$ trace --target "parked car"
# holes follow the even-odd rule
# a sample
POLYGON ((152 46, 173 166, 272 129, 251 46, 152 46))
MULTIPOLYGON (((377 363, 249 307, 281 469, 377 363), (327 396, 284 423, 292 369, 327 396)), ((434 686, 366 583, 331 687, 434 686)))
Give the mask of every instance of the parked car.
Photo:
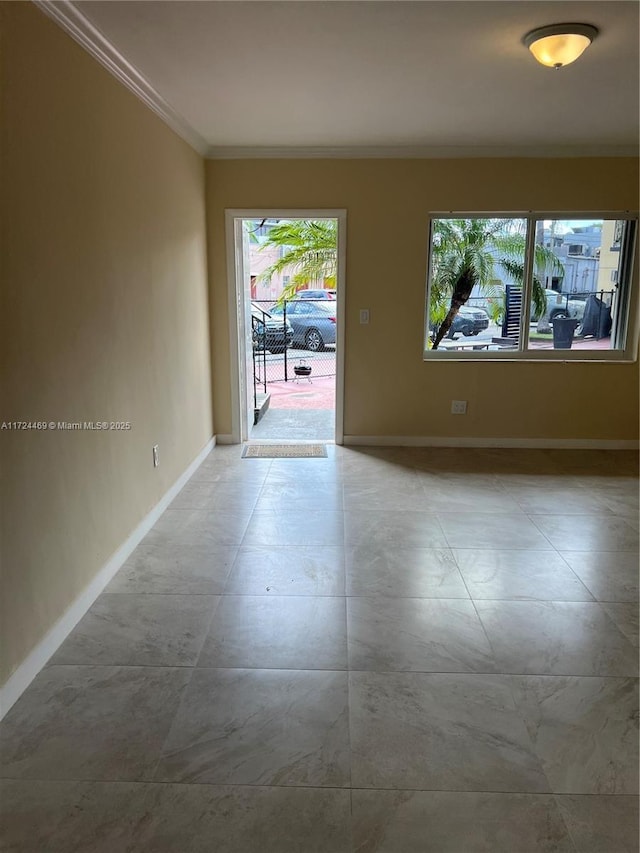
MULTIPOLYGON (((324 300, 319 301, 305 300, 295 300, 286 303, 286 316, 293 329, 293 345, 304 347, 314 352, 323 350, 327 344, 336 344, 336 304, 334 300, 330 303, 324 300)), ((281 317, 284 313, 284 305, 275 305, 269 310, 274 317, 281 317)))
POLYGON ((452 324, 448 337, 453 338, 454 334, 461 333, 465 336, 474 336, 487 329, 490 321, 489 316, 483 308, 471 307, 463 304, 460 308, 452 324))
POLYGON ((546 308, 545 312, 541 317, 537 315, 533 303, 531 306, 531 320, 545 320, 548 322, 555 319, 569 318, 582 319, 586 305, 586 300, 577 299, 570 294, 564 294, 551 289, 545 289, 546 308))
POLYGON ((281 353, 292 344, 294 335, 292 327, 288 319, 283 323, 283 316, 273 316, 272 312, 267 312, 252 303, 251 311, 252 317, 252 339, 254 352, 264 350, 274 353, 281 353))
POLYGON ((492 295, 476 297, 471 297, 467 302, 465 307, 484 310, 488 314, 490 321, 499 325, 502 321, 502 317, 504 313, 505 294, 504 293, 497 295, 492 295))
POLYGON ((296 299, 325 300, 335 300, 336 296, 335 290, 319 289, 315 289, 313 290, 301 290, 296 292, 296 299))

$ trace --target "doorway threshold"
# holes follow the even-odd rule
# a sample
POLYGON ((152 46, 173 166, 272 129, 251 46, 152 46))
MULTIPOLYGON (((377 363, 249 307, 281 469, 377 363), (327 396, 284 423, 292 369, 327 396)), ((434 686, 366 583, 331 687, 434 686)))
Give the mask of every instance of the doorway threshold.
POLYGON ((260 393, 256 394, 256 398, 254 410, 254 426, 257 425, 264 416, 269 408, 270 404, 271 396, 269 393, 260 393))
POLYGON ((250 446, 270 446, 285 445, 294 447, 300 445, 308 445, 321 444, 330 446, 335 445, 334 439, 294 439, 290 440, 285 438, 267 439, 262 439, 256 440, 253 437, 243 443, 243 447, 250 446))
POLYGON ((335 440, 335 411, 331 409, 306 409, 276 408, 272 405, 251 431, 250 440, 255 441, 273 440, 277 442, 304 441, 326 442, 335 440))

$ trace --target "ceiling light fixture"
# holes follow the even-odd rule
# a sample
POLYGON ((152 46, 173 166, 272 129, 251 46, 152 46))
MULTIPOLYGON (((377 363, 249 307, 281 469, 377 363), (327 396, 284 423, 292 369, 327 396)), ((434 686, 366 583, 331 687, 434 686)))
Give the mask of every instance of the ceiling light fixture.
POLYGON ((538 62, 548 67, 558 69, 575 61, 591 43, 598 33, 598 29, 590 24, 558 24, 535 29, 525 35, 523 40, 538 62))

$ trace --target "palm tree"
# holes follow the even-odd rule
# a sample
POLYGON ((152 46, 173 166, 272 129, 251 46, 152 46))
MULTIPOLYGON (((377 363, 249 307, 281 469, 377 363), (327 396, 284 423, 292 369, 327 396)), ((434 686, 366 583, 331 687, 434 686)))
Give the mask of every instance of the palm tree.
POLYGON ((432 273, 430 299, 430 320, 436 323, 437 328, 432 347, 436 351, 440 342, 449 331, 461 306, 467 302, 475 285, 484 289, 488 288, 492 279, 495 259, 491 250, 493 237, 499 228, 504 227, 504 221, 480 219, 438 219, 433 221, 432 252, 432 273))
MULTIPOLYGON (((564 274, 564 267, 553 251, 536 241, 534 248, 534 259, 531 296, 535 316, 540 317, 546 310, 546 302, 545 289, 541 276, 545 277, 548 272, 557 275, 561 280, 564 274)), ((499 263, 518 287, 523 285, 525 273, 524 260, 526 244, 526 238, 523 233, 494 235, 493 241, 499 256, 499 263)))
MULTIPOLYGON (((460 307, 468 301, 474 286, 478 285, 487 296, 495 296, 503 291, 491 282, 496 264, 502 267, 517 286, 522 286, 524 279, 524 262, 526 239, 522 220, 489 219, 439 219, 433 221, 432 254, 432 273, 429 310, 430 324, 437 329, 431 349, 436 349, 451 327, 460 307)), ((550 268, 561 274, 563 270, 562 264, 551 250, 537 243, 535 247, 532 299, 536 315, 544 313, 546 306, 545 293, 538 271, 550 268)))
POLYGON ((277 246, 283 249, 282 256, 261 274, 262 279, 269 281, 273 275, 286 269, 294 271, 293 276, 281 295, 280 300, 293 298, 297 290, 304 284, 321 281, 335 288, 337 275, 337 235, 338 223, 336 219, 302 220, 283 221, 271 228, 263 246, 277 246))

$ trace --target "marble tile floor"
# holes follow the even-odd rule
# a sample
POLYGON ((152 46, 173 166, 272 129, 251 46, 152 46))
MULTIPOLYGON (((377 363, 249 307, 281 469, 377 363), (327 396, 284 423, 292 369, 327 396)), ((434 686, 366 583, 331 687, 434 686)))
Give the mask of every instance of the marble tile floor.
POLYGON ((376 448, 330 448, 328 459, 241 459, 239 446, 215 449, 0 725, 0 850, 18 853, 441 853, 637 853, 638 845, 638 458, 631 452, 376 448))

